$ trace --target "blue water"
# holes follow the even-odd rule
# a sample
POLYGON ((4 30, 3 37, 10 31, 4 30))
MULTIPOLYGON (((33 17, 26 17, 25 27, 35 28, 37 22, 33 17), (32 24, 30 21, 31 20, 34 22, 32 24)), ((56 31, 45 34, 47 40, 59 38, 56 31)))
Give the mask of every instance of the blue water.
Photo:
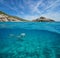
POLYGON ((39 22, 41 23, 35 22, 19 22, 21 23, 17 22, 0 22, 0 58, 60 58, 60 22, 50 22, 52 23, 48 22, 41 22, 43 23, 39 22), (24 35, 26 36, 21 36, 22 33, 26 34, 24 35))

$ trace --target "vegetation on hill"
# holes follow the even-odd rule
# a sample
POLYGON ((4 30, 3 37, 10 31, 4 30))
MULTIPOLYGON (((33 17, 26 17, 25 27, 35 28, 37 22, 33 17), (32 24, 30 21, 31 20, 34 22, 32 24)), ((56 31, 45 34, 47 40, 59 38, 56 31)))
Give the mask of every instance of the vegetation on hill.
POLYGON ((12 16, 7 14, 4 12, 0 11, 0 21, 6 21, 2 19, 4 19, 4 16, 6 20, 8 21, 28 21, 30 20, 23 19, 16 16, 12 16), (12 20, 12 19, 13 19, 14 20, 12 20))

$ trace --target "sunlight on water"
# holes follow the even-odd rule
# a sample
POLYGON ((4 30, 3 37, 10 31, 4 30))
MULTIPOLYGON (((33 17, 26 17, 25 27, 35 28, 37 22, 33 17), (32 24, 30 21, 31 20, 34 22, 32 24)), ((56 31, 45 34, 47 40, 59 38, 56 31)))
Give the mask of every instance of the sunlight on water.
POLYGON ((17 28, 12 29, 8 28, 0 28, 0 58, 60 58, 60 34, 56 32, 52 32, 47 30, 43 30, 31 29, 17 28))

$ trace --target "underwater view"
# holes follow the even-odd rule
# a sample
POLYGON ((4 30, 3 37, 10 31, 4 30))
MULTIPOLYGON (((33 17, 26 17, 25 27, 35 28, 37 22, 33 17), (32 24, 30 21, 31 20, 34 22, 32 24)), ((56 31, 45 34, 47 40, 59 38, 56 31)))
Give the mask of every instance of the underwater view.
POLYGON ((19 22, 21 23, 17 22, 0 22, 0 58, 60 58, 60 22, 26 22, 28 23, 24 22, 19 22))

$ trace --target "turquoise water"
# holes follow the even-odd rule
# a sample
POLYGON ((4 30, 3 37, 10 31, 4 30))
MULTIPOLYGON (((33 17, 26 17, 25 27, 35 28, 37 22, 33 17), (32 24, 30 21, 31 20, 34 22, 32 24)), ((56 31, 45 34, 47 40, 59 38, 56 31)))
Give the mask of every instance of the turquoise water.
POLYGON ((45 22, 40 23, 36 22, 37 23, 31 22, 28 23, 24 22, 20 22, 22 23, 16 22, 12 23, 14 22, 6 22, 4 23, 0 22, 0 58, 60 58, 60 22, 50 22, 52 23, 47 22, 43 23, 45 22), (21 35, 22 34, 24 35, 21 35))

